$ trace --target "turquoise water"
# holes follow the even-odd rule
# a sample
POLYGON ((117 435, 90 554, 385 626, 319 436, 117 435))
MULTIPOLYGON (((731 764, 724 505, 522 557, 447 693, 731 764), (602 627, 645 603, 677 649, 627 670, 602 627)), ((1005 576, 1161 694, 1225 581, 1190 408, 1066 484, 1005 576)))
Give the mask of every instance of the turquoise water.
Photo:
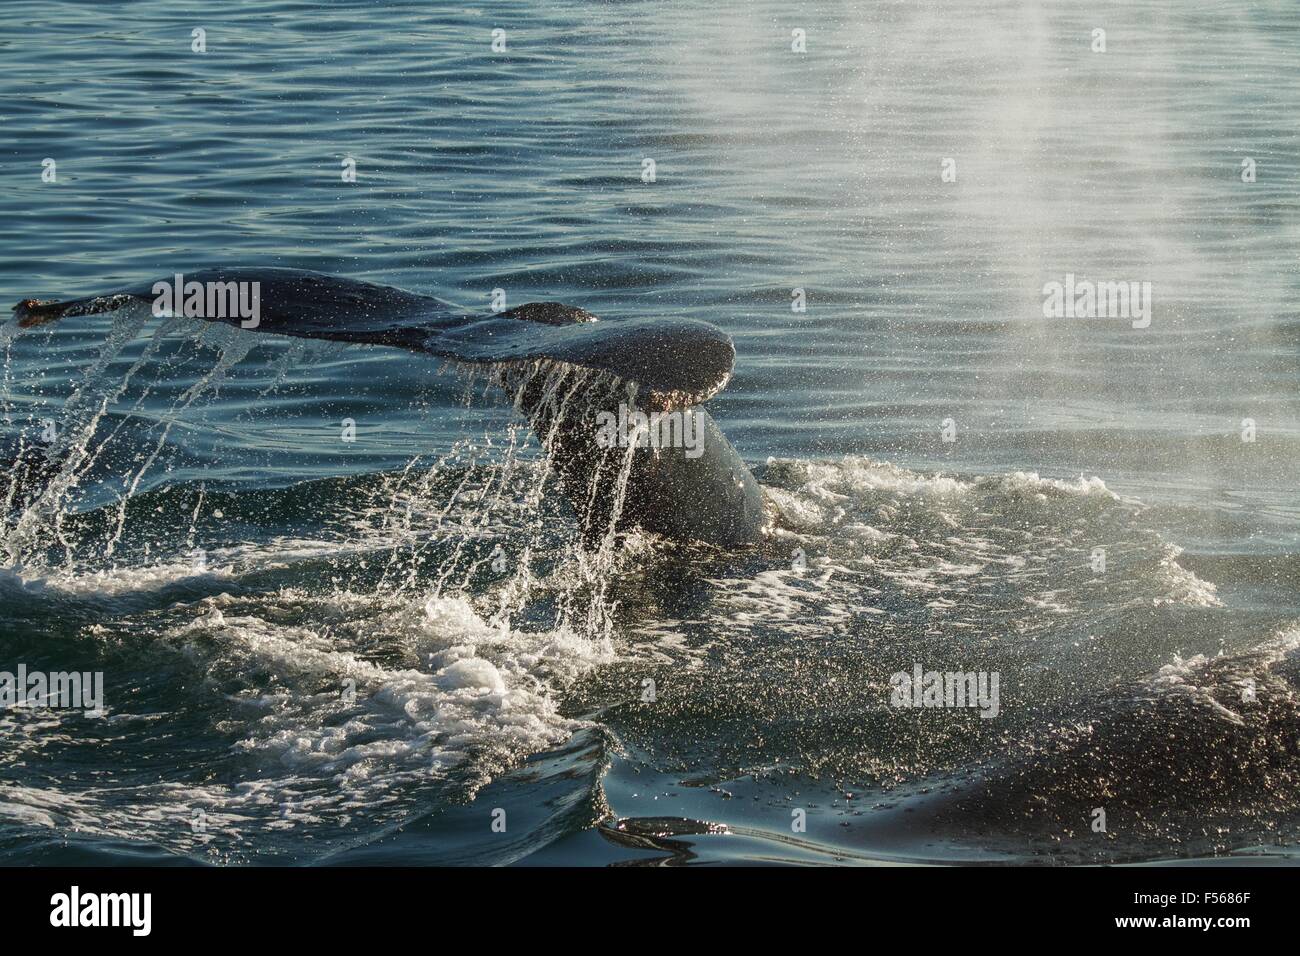
POLYGON ((762 547, 727 553, 635 536, 598 560, 583 558, 569 513, 544 484, 530 432, 483 388, 420 357, 99 314, 0 337, 3 459, 21 458, 51 421, 66 460, 33 505, 24 468, 8 465, 0 577, 0 669, 103 671, 107 714, 9 710, 0 715, 0 859, 7 863, 90 861, 610 863, 711 861, 1147 861, 1229 854, 1290 860, 1298 819, 1300 513, 1295 466, 1300 449, 1300 171, 1293 121, 1300 112, 1300 19, 1292 3, 939 3, 506 3, 444 11, 417 3, 103 5, 12 0, 0 32, 0 211, 8 225, 0 299, 65 298, 215 265, 295 266, 396 285, 487 312, 495 288, 512 304, 557 299, 617 320, 668 316, 709 320, 736 340, 735 379, 707 407, 764 483, 773 524, 762 547), (914 666, 1000 674, 1000 714, 890 707, 890 677, 914 666), (1152 284, 1150 327, 1121 318, 1043 318, 1044 285, 1067 277, 1152 284))

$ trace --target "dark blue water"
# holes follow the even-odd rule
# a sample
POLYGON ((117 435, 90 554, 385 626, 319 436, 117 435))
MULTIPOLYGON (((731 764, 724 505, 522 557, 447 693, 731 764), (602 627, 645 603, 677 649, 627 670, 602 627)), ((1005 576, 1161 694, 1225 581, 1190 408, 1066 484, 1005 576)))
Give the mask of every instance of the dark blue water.
POLYGON ((0 28, 0 212, 6 225, 0 299, 65 298, 211 266, 291 266, 397 285, 486 312, 492 301, 564 300, 611 320, 668 316, 706 319, 734 336, 736 377, 707 407, 764 483, 772 524, 760 548, 726 552, 638 535, 595 557, 583 551, 567 508, 546 484, 531 432, 484 386, 398 350, 305 343, 118 312, 1 334, 4 461, 58 447, 53 475, 6 464, 0 576, 0 669, 103 672, 105 715, 55 709, 0 711, 0 859, 4 862, 592 863, 728 861, 1149 861, 1220 856, 1289 861, 1299 822, 1300 408, 1300 171, 1293 120, 1300 111, 1300 20, 1292 3, 750 3, 731 11, 678 2, 510 3, 447 12, 422 3, 97 4, 11 0, 0 28), (915 666, 999 674, 1000 711, 892 708, 890 677, 915 666), (1119 318, 1043 318, 1044 285, 1066 277, 1152 284, 1150 326, 1119 318))

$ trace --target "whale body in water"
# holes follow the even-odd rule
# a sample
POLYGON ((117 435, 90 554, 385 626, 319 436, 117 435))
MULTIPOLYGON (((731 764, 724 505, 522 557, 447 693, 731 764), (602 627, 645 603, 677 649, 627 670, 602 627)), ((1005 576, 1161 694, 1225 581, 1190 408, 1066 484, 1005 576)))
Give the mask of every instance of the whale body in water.
POLYGON ((635 525, 677 540, 737 546, 760 539, 765 521, 761 490, 753 475, 701 404, 727 385, 736 355, 730 336, 708 323, 684 319, 601 322, 584 310, 554 302, 534 302, 488 316, 468 314, 439 299, 391 287, 301 270, 277 268, 225 268, 192 273, 155 281, 104 294, 63 301, 26 299, 13 308, 20 327, 29 328, 62 318, 148 304, 159 314, 184 315, 279 335, 402 348, 456 363, 487 367, 533 425, 589 540, 635 525))

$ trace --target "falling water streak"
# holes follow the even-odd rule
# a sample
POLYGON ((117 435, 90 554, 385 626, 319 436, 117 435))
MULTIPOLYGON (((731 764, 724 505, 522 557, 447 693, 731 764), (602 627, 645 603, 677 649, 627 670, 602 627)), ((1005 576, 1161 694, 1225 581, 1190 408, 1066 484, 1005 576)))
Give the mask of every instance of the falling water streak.
MULTIPOLYGON (((636 451, 636 442, 629 442, 618 468, 607 526, 597 550, 593 553, 580 548, 574 554, 580 588, 588 591, 582 631, 589 639, 607 639, 612 635, 614 607, 607 604, 607 595, 615 564, 616 553, 617 527, 623 508, 636 451)), ((562 625, 572 628, 573 598, 578 589, 573 589, 566 593, 561 615, 562 625)), ((617 452, 611 448, 602 458, 592 477, 593 488, 602 480, 604 465, 617 456, 617 452)))
MULTIPOLYGON (((468 464, 463 467, 460 479, 443 509, 434 515, 434 525, 427 534, 425 542, 413 549, 407 561, 407 571, 406 582, 394 588, 394 593, 402 593, 418 586, 418 570, 424 553, 438 541, 438 532, 465 495, 467 486, 476 473, 477 463, 477 449, 471 447, 468 464)), ((451 461, 460 459, 461 454, 454 448, 452 453, 440 459, 428 472, 427 480, 406 496, 406 508, 407 518, 404 530, 409 537, 413 534, 414 523, 411 519, 417 505, 423 503, 426 495, 431 494, 432 480, 446 468, 451 461)), ((401 553, 394 553, 389 560, 390 567, 396 564, 401 553)), ((458 444, 455 448, 466 447, 458 444)))
POLYGON ((123 533, 126 517, 127 505, 138 489, 141 480, 162 451, 178 416, 183 414, 200 396, 210 389, 216 390, 232 368, 248 354, 252 347, 252 340, 236 335, 228 335, 225 342, 221 344, 218 360, 214 367, 202 376, 181 395, 170 411, 168 420, 152 451, 131 480, 124 496, 120 499, 115 529, 105 547, 105 556, 112 556, 123 533))
MULTIPOLYGON (((417 506, 423 506, 432 495, 434 483, 452 463, 461 457, 464 444, 459 442, 454 444, 451 452, 435 461, 408 491, 406 487, 412 470, 410 464, 391 485, 391 493, 385 509, 381 528, 387 531, 396 530, 407 540, 415 537, 417 506)), ((399 593, 415 586, 421 556, 435 538, 431 533, 424 546, 414 547, 407 558, 405 583, 396 585, 394 590, 399 593)), ((379 583, 380 590, 387 587, 389 575, 398 567, 403 553, 396 549, 388 558, 379 583)), ((438 519, 434 532, 440 527, 445 512, 438 519)), ((411 464, 419 460, 418 455, 411 464)))
MULTIPOLYGON (((125 394, 137 372, 156 354, 160 342, 175 325, 170 322, 160 326, 140 356, 126 371, 113 387, 105 388, 98 398, 98 410, 78 423, 75 416, 98 386, 104 384, 105 372, 111 363, 142 329, 148 317, 136 309, 130 309, 115 321, 97 359, 65 402, 62 412, 62 429, 42 452, 45 460, 57 462, 58 472, 12 524, 6 519, 5 549, 8 555, 6 565, 12 567, 44 563, 39 556, 42 515, 50 515, 48 530, 53 539, 64 548, 66 565, 73 561, 74 544, 64 533, 65 519, 70 511, 70 496, 107 446, 103 441, 91 451, 90 446, 100 421, 109 408, 125 394)), ((11 489, 7 498, 12 500, 17 474, 11 476, 11 489)))
MULTIPOLYGON (((0 382, 0 411, 7 429, 12 429, 14 425, 13 408, 13 359, 12 344, 20 330, 15 318, 0 326, 0 343, 4 349, 3 378, 0 382)), ((0 511, 0 522, 7 526, 7 517, 13 507, 20 489, 20 479, 24 461, 28 460, 30 449, 24 433, 19 432, 17 454, 12 468, 7 476, 8 484, 0 511)))
POLYGON ((196 547, 196 540, 198 520, 206 497, 206 482, 200 482, 199 488, 186 537, 186 548, 191 551, 196 547))
MULTIPOLYGON (((516 466, 517 450, 512 440, 506 456, 496 470, 496 493, 492 492, 493 483, 491 474, 479 500, 479 519, 472 530, 482 531, 497 505, 501 504, 503 491, 516 466)), ((560 384, 568 373, 569 366, 529 365, 522 375, 523 381, 514 397, 515 407, 522 411, 522 391, 540 374, 544 375, 541 399, 538 410, 549 407, 560 384)), ((439 597, 459 562, 470 534, 462 534, 458 539, 454 553, 445 566, 433 589, 432 596, 439 597)), ((543 465, 536 480, 539 490, 549 471, 550 451, 544 447, 543 465)), ((460 588, 467 586, 469 575, 460 588)), ((507 377, 500 376, 503 386, 507 377)))
MULTIPOLYGON (((107 369, 144 327, 149 315, 131 307, 115 320, 95 362, 91 364, 61 410, 61 429, 54 442, 41 448, 44 460, 56 462, 57 471, 15 520, 6 519, 4 539, 8 566, 44 567, 42 536, 46 534, 63 549, 65 567, 73 566, 78 543, 66 534, 66 519, 75 512, 73 494, 97 462, 140 411, 159 379, 144 387, 134 403, 103 439, 95 440, 104 417, 124 395, 141 369, 155 360, 164 341, 185 322, 181 320, 165 320, 154 332, 140 355, 109 387, 105 387, 107 369)), ((133 476, 123 478, 124 494, 120 497, 115 530, 104 546, 104 556, 111 556, 122 538, 129 503, 160 454, 179 416, 209 390, 219 386, 231 369, 249 353, 253 341, 231 333, 212 335, 208 328, 196 344, 216 338, 219 357, 215 367, 182 394, 163 418, 165 425, 151 453, 133 476)), ((11 470, 4 500, 6 516, 18 501, 21 464, 11 470)), ((23 440, 19 444, 19 463, 36 447, 23 440)), ((195 535, 192 522, 189 539, 195 535)))
MULTIPOLYGON (((468 523, 462 522, 453 553, 446 562, 432 590, 432 597, 441 597, 462 557, 467 543, 471 538, 476 539, 490 517, 495 506, 501 499, 502 488, 509 477, 512 461, 508 462, 494 469, 487 469, 487 479, 478 492, 477 505, 473 513, 477 520, 468 523)), ((453 592, 462 591, 463 587, 452 587, 453 592)))
POLYGON ((318 360, 327 351, 333 351, 322 347, 322 343, 300 339, 295 339, 290 341, 281 354, 269 364, 268 370, 271 374, 271 381, 256 394, 258 399, 264 399, 274 392, 285 382, 292 371, 305 365, 314 354, 318 360))
POLYGON ((12 343, 19 329, 16 321, 12 319, 0 327, 0 345, 4 348, 3 377, 0 381, 0 411, 3 415, 5 425, 9 427, 13 426, 12 407, 12 386, 13 366, 12 343))
MULTIPOLYGON (((416 493, 402 495, 416 465, 424 458, 415 454, 397 476, 386 479, 371 497, 372 504, 366 511, 371 512, 377 509, 381 515, 379 531, 383 534, 396 534, 409 538, 413 525, 414 503, 424 497, 419 492, 427 488, 433 476, 439 473, 443 460, 436 462, 425 471, 424 481, 417 487, 416 493), (386 494, 387 500, 381 502, 381 496, 386 494)), ((382 592, 387 586, 390 573, 395 569, 400 551, 394 550, 387 558, 376 588, 382 592)))
MULTIPOLYGON (((128 344, 136 338, 146 323, 148 316, 137 309, 129 309, 115 319, 95 361, 86 369, 81 380, 63 404, 62 413, 65 420, 74 420, 81 407, 93 392, 93 387, 103 382, 106 370, 128 344)), ((124 393, 130 378, 143 362, 138 360, 119 384, 119 388, 109 401, 114 401, 124 393)), ((67 443, 59 434, 49 449, 52 458, 61 455, 67 443)), ((62 434, 67 434, 74 430, 69 428, 62 434)))
MULTIPOLYGON (((540 507, 541 491, 546 475, 546 466, 544 461, 537 469, 533 486, 537 490, 526 493, 523 512, 532 515, 524 529, 523 542, 511 576, 499 589, 497 607, 488 622, 493 626, 500 627, 508 626, 513 615, 530 601, 535 579, 532 570, 532 564, 535 546, 542 533, 540 507)), ((513 442, 521 426, 512 425, 510 430, 513 442)))
MULTIPOLYGON (((73 477, 72 487, 78 486, 104 452, 112 446, 114 441, 126 426, 143 407, 159 379, 156 375, 153 384, 143 387, 140 395, 130 409, 123 414, 120 421, 98 445, 94 454, 87 457, 73 477)), ((114 400, 124 394, 138 370, 150 363, 157 354, 163 341, 180 323, 175 320, 168 320, 160 326, 148 343, 139 360, 128 369, 114 396, 114 400)), ((57 527, 61 530, 62 522, 67 510, 61 506, 57 516, 57 527)), ((65 563, 70 565, 72 556, 68 554, 65 563)))
MULTIPOLYGON (((3 378, 0 382, 0 407, 6 429, 14 426, 12 384, 13 380, 12 343, 19 329, 15 319, 0 327, 0 343, 4 348, 3 378)), ((8 484, 0 511, 0 527, 7 527, 10 514, 18 495, 24 463, 29 460, 30 450, 34 447, 28 444, 26 434, 20 430, 15 460, 7 476, 8 484)))
MULTIPOLYGON (((371 498, 377 502, 381 494, 387 494, 387 501, 379 506, 381 510, 381 531, 386 531, 397 527, 396 517, 401 501, 405 502, 404 508, 400 513, 405 516, 405 525, 402 530, 410 531, 414 497, 410 493, 403 498, 403 493, 417 465, 422 461, 424 456, 418 454, 411 457, 397 476, 391 476, 383 482, 377 492, 371 498)), ((433 476, 439 473, 440 460, 425 471, 419 487, 427 488, 433 476)))
MULTIPOLYGON (((546 531, 541 513, 544 491, 555 472, 558 438, 565 428, 588 426, 586 419, 607 397, 627 387, 616 379, 563 363, 540 361, 521 365, 457 366, 456 370, 467 378, 466 394, 473 397, 476 381, 486 378, 485 392, 499 387, 531 425, 543 454, 521 488, 516 481, 523 452, 530 446, 526 437, 521 442, 519 426, 512 424, 504 454, 484 480, 473 503, 473 519, 459 527, 455 546, 426 595, 431 598, 465 593, 491 556, 464 561, 470 543, 487 538, 494 518, 512 501, 528 515, 512 577, 494 591, 497 606, 490 619, 494 625, 508 626, 514 615, 528 605, 534 589, 533 563, 546 531)), ((616 532, 631 471, 634 448, 619 462, 610 462, 607 454, 597 464, 588 498, 594 502, 598 493, 608 486, 614 504, 594 552, 575 539, 565 544, 559 560, 577 573, 564 573, 556 579, 563 583, 557 598, 556 627, 577 628, 589 639, 608 638, 612 628, 612 609, 605 607, 609 569, 613 567, 616 532)), ((467 488, 477 475, 477 461, 471 461, 445 508, 435 517, 434 534, 408 555, 390 555, 383 582, 401 559, 407 561, 408 578, 399 591, 415 586, 421 556, 434 543, 449 516, 468 495, 467 488)), ((396 482, 397 487, 405 487, 409 469, 396 482)), ((426 473, 426 484, 438 470, 437 465, 426 473)))
MULTIPOLYGON (((518 469, 518 430, 513 428, 508 431, 509 440, 503 460, 499 467, 500 479, 497 484, 497 493, 488 499, 486 489, 479 510, 479 520, 474 529, 481 537, 489 520, 502 502, 510 486, 510 481, 518 469)), ((458 587, 461 591, 468 591, 479 569, 492 560, 492 555, 471 562, 464 574, 458 587)))
MULTIPOLYGON (((491 620, 495 623, 506 623, 517 608, 524 607, 530 598, 535 580, 531 568, 534 549, 543 534, 541 505, 544 485, 549 477, 560 423, 569 415, 572 401, 584 388, 590 377, 584 369, 574 369, 570 375, 571 385, 556 407, 552 425, 541 438, 544 455, 531 488, 525 497, 523 508, 525 515, 531 515, 525 531, 523 547, 513 576, 501 590, 498 608, 491 620)), ((514 398, 517 407, 522 401, 522 392, 517 392, 514 398)))
POLYGON ((417 559, 437 541, 437 532, 441 530, 450 515, 467 495, 467 487, 476 474, 478 457, 476 449, 470 456, 470 461, 446 505, 435 517, 433 532, 426 543, 414 552, 408 578, 408 587, 416 586, 416 575, 417 559))

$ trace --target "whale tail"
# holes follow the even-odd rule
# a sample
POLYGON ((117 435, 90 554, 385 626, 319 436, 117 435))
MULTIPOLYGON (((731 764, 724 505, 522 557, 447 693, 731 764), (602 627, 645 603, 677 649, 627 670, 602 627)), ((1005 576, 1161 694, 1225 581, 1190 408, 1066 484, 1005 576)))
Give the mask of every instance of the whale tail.
POLYGON ((489 367, 548 447, 562 486, 590 536, 634 524, 676 539, 731 545, 757 541, 764 523, 761 491, 745 465, 701 404, 723 388, 731 376, 735 353, 730 338, 711 324, 690 320, 601 322, 584 310, 554 302, 529 303, 491 316, 467 315, 439 299, 390 287, 300 270, 235 268, 203 271, 68 301, 25 299, 13 308, 18 325, 29 329, 69 316, 93 314, 148 304, 156 314, 182 315, 280 335, 403 348, 457 363, 489 367), (581 372, 581 397, 560 410, 544 383, 555 370, 581 372))

